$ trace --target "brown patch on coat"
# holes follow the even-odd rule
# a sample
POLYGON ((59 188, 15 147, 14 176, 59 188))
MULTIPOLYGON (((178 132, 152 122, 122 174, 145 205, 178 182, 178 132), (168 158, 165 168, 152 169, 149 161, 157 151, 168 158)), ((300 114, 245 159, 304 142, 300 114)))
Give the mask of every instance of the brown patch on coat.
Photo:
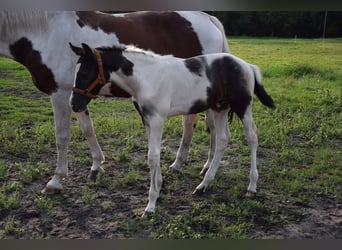
POLYGON ((41 91, 49 95, 50 95, 58 89, 57 83, 55 81, 54 76, 51 70, 44 64, 42 62, 41 56, 39 51, 34 50, 31 41, 24 37, 18 40, 14 43, 9 46, 10 51, 16 61, 22 64, 27 67, 32 76, 32 80, 36 87, 41 91))
POLYGON ((113 82, 110 87, 110 88, 112 95, 112 96, 117 97, 126 97, 128 98, 132 96, 124 90, 115 84, 113 82))
POLYGON ((202 54, 202 48, 197 35, 192 27, 191 23, 175 12, 135 12, 126 14, 121 17, 111 15, 97 12, 85 11, 78 11, 76 13, 79 18, 77 21, 80 27, 88 26, 95 30, 100 29, 107 33, 115 33, 118 38, 120 43, 127 44, 132 44, 144 49, 153 51, 160 54, 172 54, 175 56, 185 58, 202 54))

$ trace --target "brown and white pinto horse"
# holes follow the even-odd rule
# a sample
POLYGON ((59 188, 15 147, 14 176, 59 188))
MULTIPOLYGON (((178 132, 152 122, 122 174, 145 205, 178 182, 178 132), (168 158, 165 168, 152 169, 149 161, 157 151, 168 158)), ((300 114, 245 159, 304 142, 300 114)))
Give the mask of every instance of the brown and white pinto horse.
MULTIPOLYGON (((185 11, 175 12, 137 12, 113 15, 97 12, 82 11, 48 12, 1 12, 0 13, 0 54, 13 59, 26 66, 32 76, 33 82, 39 90, 51 96, 51 100, 54 113, 57 151, 57 166, 54 175, 43 191, 54 192, 62 190, 61 179, 67 176, 68 167, 67 150, 69 138, 71 110, 69 104, 69 99, 73 85, 74 69, 77 57, 69 48, 69 41, 76 45, 85 42, 92 46, 111 46, 121 44, 134 44, 142 48, 149 49, 161 54, 172 54, 176 56, 185 58, 197 55, 218 52, 229 52, 224 30, 221 23, 214 17, 202 12, 189 12, 185 11)), ((89 143, 93 162, 90 176, 94 177, 98 171, 103 171, 101 164, 105 159, 94 132, 92 122, 87 110, 75 114, 89 143)), ((184 130, 180 147, 175 162, 171 165, 174 169, 178 169, 186 159, 192 135, 194 121, 193 117, 183 119, 184 130)), ((129 97, 130 95, 119 87, 114 87, 111 94, 118 97, 129 97)))
POLYGON ((261 81, 261 74, 259 68, 227 53, 215 53, 182 59, 171 56, 162 56, 135 48, 128 47, 124 48, 120 47, 91 49, 88 45, 84 44, 82 49, 71 45, 72 50, 81 57, 76 69, 75 86, 71 99, 71 104, 74 111, 86 109, 88 103, 93 95, 108 95, 114 83, 132 95, 146 128, 148 136, 148 160, 151 182, 149 192, 149 202, 145 209, 147 213, 154 212, 157 199, 161 188, 162 180, 160 161, 160 145, 162 137, 164 123, 167 118, 176 115, 186 115, 211 110, 213 124, 211 133, 215 135, 215 150, 213 158, 203 180, 197 187, 195 192, 204 191, 208 185, 214 178, 224 151, 230 137, 230 133, 227 122, 227 116, 235 114, 242 120, 251 154, 250 182, 247 191, 247 195, 253 195, 256 191, 258 177, 256 152, 258 143, 257 129, 252 116, 252 97, 254 93, 265 106, 274 107, 273 99, 266 93, 261 81), (96 80, 99 75, 102 80, 99 84, 96 80))

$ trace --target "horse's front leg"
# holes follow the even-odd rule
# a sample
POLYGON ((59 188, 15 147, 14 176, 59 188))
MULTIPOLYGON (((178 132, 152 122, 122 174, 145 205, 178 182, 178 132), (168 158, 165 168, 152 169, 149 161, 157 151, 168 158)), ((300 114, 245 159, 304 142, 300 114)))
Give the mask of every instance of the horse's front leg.
POLYGON ((183 132, 181 141, 179 149, 178 149, 174 163, 170 165, 170 168, 174 170, 180 171, 183 164, 187 161, 189 150, 194 129, 196 123, 198 119, 198 114, 193 114, 195 115, 184 115, 182 120, 183 124, 183 132))
POLYGON ((219 112, 214 112, 214 122, 216 134, 216 143, 214 156, 209 168, 205 175, 203 180, 196 188, 194 192, 194 193, 203 192, 204 192, 207 187, 209 184, 214 178, 218 168, 220 160, 221 160, 224 150, 226 147, 230 137, 230 132, 228 128, 227 119, 227 110, 219 112))
POLYGON ((69 105, 69 99, 71 91, 60 90, 51 96, 51 100, 53 109, 55 125, 55 132, 57 152, 57 166, 54 175, 51 180, 47 183, 45 188, 41 191, 44 193, 56 193, 62 190, 61 180, 68 175, 68 162, 67 157, 68 143, 70 139, 70 125, 71 109, 69 105))
POLYGON ((150 180, 149 199, 148 204, 144 211, 143 216, 150 213, 154 212, 157 199, 159 195, 162 183, 162 178, 160 162, 160 147, 162 136, 162 132, 164 123, 164 119, 158 115, 155 115, 145 120, 145 124, 148 136, 148 165, 150 169, 150 180))
POLYGON ((87 109, 86 111, 80 112, 76 112, 75 114, 85 137, 87 138, 90 148, 93 162, 89 176, 89 180, 95 181, 96 177, 99 172, 104 172, 104 170, 101 166, 101 164, 105 159, 102 151, 100 147, 95 134, 92 120, 88 111, 87 109))

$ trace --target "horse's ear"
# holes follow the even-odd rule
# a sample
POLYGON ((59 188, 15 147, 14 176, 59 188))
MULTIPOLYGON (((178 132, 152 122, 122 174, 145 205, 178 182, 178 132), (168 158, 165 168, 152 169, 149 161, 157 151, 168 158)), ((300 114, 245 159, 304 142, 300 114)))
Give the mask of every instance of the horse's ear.
POLYGON ((92 57, 94 56, 93 51, 90 47, 91 46, 86 45, 88 44, 82 43, 83 51, 86 56, 92 56, 92 57))
POLYGON ((69 45, 71 49, 76 55, 80 56, 84 55, 83 49, 80 47, 75 46, 71 43, 69 41, 69 45))

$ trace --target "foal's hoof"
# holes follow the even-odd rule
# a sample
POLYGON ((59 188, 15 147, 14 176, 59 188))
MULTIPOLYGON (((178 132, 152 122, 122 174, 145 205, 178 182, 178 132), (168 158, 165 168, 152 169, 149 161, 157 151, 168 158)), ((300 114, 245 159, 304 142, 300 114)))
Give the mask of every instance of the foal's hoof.
POLYGON ((144 211, 141 216, 141 218, 147 218, 145 219, 151 218, 154 213, 150 211, 144 211))
POLYGON ((62 192, 62 188, 59 188, 46 186, 41 192, 41 194, 52 195, 56 194, 60 194, 62 192))
POLYGON ((88 176, 89 180, 93 182, 96 182, 96 179, 99 172, 98 170, 94 170, 94 171, 91 170, 88 176))
POLYGON ((175 172, 180 172, 181 170, 181 165, 176 163, 173 163, 173 164, 169 166, 169 169, 175 172))
POLYGON ((245 195, 245 197, 249 198, 253 198, 256 197, 256 192, 250 191, 248 190, 245 195))
POLYGON ((105 172, 103 168, 101 167, 95 170, 91 170, 88 176, 89 180, 95 182, 96 182, 97 177, 98 173, 103 173, 105 172))
POLYGON ((204 194, 205 192, 205 188, 203 187, 201 188, 197 188, 193 191, 193 195, 198 195, 199 196, 204 194))

